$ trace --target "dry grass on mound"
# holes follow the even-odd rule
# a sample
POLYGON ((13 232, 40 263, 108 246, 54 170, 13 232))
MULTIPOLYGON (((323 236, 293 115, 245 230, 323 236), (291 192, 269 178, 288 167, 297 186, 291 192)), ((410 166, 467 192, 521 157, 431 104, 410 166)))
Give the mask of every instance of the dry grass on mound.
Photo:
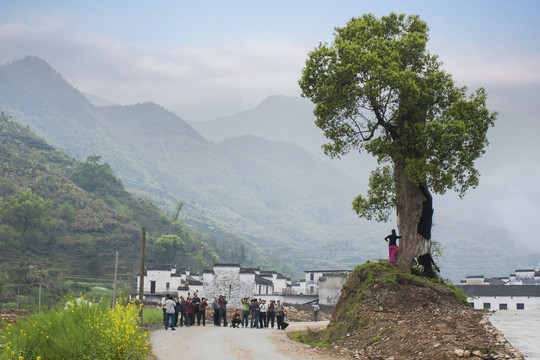
POLYGON ((365 264, 357 267, 350 276, 344 287, 328 328, 312 337, 318 341, 324 341, 330 346, 346 350, 352 358, 363 359, 456 359, 460 357, 491 359, 522 359, 521 354, 510 346, 504 339, 488 322, 489 313, 472 309, 466 302, 466 296, 452 286, 434 283, 419 277, 402 273, 382 262, 365 264))

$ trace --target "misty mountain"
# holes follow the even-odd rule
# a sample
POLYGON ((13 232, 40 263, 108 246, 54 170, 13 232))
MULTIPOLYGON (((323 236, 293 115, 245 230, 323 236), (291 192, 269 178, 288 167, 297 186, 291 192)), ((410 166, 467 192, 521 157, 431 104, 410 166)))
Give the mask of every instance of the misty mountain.
MULTIPOLYGON (((347 176, 341 170, 311 153, 319 139, 317 129, 307 121, 312 110, 306 100, 276 96, 268 99, 255 109, 231 117, 219 119, 199 132, 179 117, 154 103, 119 106, 96 107, 41 59, 29 57, 0 67, 0 109, 32 128, 52 143, 81 160, 92 154, 101 155, 121 179, 127 190, 148 198, 167 211, 171 211, 178 200, 185 200, 186 204, 182 209, 181 218, 195 229, 201 228, 229 238, 233 234, 262 249, 268 257, 263 266, 273 266, 298 275, 304 270, 316 268, 350 268, 366 260, 387 256, 386 243, 382 240, 392 226, 358 219, 351 209, 351 202, 363 184, 347 176)), ((444 222, 434 231, 434 240, 444 239, 443 275, 455 279, 470 273, 503 271, 507 273, 514 270, 517 254, 501 232, 480 224, 455 231, 455 224, 444 222), (474 262, 475 253, 482 253, 482 261, 474 262), (487 246, 486 237, 490 239, 489 252, 484 252, 487 246), (492 236, 496 231, 497 241, 492 236)), ((221 244, 214 238, 212 245, 224 252, 237 250, 230 242, 221 244)))
POLYGON ((376 165, 376 161, 368 156, 361 156, 355 153, 344 156, 340 159, 330 159, 323 153, 322 146, 327 140, 320 129, 314 124, 315 118, 313 114, 314 105, 309 100, 299 97, 274 95, 267 98, 253 109, 246 110, 232 115, 208 121, 190 121, 190 125, 207 139, 214 142, 219 142, 228 138, 246 135, 251 135, 270 140, 292 142, 308 150, 316 157, 340 169, 348 175, 357 179, 364 183, 363 188, 365 188, 366 176, 376 165))

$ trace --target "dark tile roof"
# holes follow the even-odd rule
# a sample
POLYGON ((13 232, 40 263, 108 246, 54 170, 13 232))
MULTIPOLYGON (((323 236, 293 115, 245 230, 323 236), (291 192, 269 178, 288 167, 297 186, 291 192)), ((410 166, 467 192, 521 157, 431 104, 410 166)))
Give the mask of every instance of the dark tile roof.
POLYGON ((240 273, 245 274, 249 273, 250 274, 255 274, 255 270, 246 268, 240 268, 240 273))
POLYGON ((494 277, 490 279, 489 284, 492 285, 503 285, 509 282, 509 278, 507 277, 494 277))
POLYGON ((254 271, 252 272, 259 271, 260 273, 260 267, 256 267, 258 268, 242 268, 249 271, 254 271))
POLYGON ((255 280, 256 284, 263 285, 267 285, 271 286, 273 285, 272 281, 265 279, 257 275, 255 275, 255 280))
POLYGON ((240 264, 234 263, 218 263, 213 265, 215 266, 213 267, 240 267, 240 264))
POLYGON ((203 282, 200 281, 196 279, 189 276, 186 277, 186 282, 190 284, 188 285, 203 285, 203 282))
POLYGON ((467 295, 476 296, 527 296, 540 297, 540 285, 456 285, 456 287, 461 288, 467 295))
POLYGON ((148 270, 161 271, 171 271, 171 269, 173 269, 177 268, 173 265, 150 265, 152 266, 147 266, 147 272, 148 270))

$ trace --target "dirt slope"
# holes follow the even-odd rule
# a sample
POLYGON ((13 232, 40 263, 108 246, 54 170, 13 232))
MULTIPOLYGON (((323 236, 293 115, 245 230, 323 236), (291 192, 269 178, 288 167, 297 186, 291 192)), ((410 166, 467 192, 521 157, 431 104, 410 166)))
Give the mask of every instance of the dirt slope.
POLYGON ((522 355, 508 344, 503 335, 493 328, 487 319, 491 313, 472 309, 467 303, 463 294, 452 294, 454 288, 433 283, 419 277, 401 273, 391 268, 389 264, 379 263, 359 265, 350 276, 344 287, 328 328, 319 336, 333 347, 345 349, 353 359, 456 359, 460 357, 475 359, 523 359, 522 355))

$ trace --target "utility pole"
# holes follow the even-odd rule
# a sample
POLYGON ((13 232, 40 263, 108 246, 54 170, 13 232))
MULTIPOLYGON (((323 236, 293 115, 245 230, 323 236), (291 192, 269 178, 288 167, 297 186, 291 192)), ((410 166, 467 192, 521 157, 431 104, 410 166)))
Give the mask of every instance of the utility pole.
POLYGON ((145 258, 145 253, 146 233, 146 229, 144 226, 142 229, 142 236, 141 259, 140 270, 139 293, 139 304, 140 308, 139 313, 141 327, 143 324, 143 308, 144 286, 144 280, 145 258))
POLYGON ((42 284, 40 281, 39 286, 39 309, 38 314, 42 313, 41 312, 41 292, 42 284))
POLYGON ((118 251, 116 252, 115 271, 114 276, 113 291, 112 308, 115 308, 116 303, 116 299, 117 281, 117 276, 118 258, 118 251))

